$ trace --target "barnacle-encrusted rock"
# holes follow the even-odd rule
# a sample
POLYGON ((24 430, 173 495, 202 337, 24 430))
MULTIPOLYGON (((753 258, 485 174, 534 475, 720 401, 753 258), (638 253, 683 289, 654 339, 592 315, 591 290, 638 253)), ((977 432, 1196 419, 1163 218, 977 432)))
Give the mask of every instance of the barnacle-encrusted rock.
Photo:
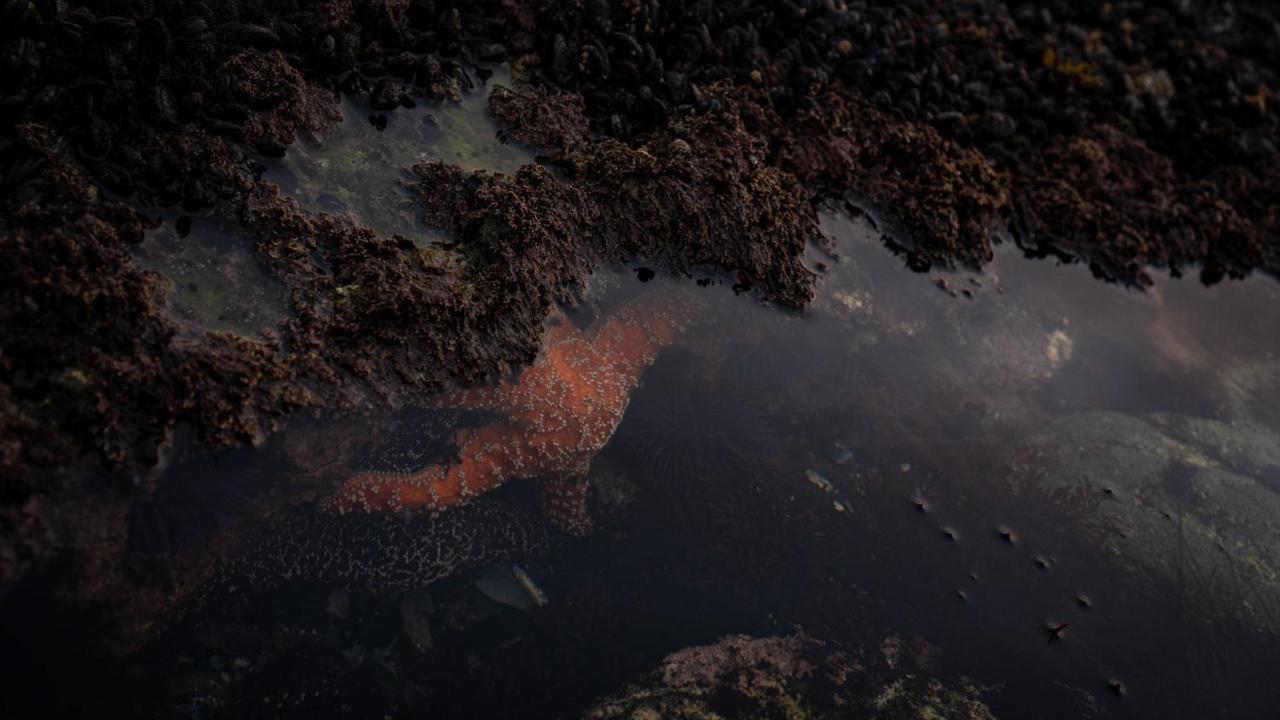
POLYGON ((890 234, 891 240, 907 251, 914 264, 926 267, 931 264, 981 266, 992 259, 991 239, 1001 213, 1008 205, 1008 178, 992 166, 980 153, 951 144, 929 125, 895 122, 863 101, 827 92, 813 108, 796 120, 787 121, 777 115, 751 91, 736 90, 737 101, 753 109, 778 134, 774 162, 800 179, 804 186, 855 190, 877 205, 905 234, 890 234))
POLYGON ((786 636, 755 638, 744 635, 727 636, 710 645, 687 648, 668 655, 654 673, 611 697, 597 701, 583 716, 589 720, 646 720, 652 719, 695 720, 786 718, 792 720, 852 717, 885 720, 943 717, 955 720, 989 720, 993 717, 978 689, 967 683, 951 688, 927 676, 927 670, 903 657, 901 641, 888 637, 877 653, 850 653, 799 632, 786 636))

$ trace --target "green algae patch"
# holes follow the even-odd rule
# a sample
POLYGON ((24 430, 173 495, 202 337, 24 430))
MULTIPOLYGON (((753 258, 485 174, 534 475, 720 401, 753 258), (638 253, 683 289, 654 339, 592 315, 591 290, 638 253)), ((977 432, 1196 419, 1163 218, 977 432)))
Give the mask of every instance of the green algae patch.
POLYGON ((190 233, 180 237, 173 222, 167 222, 147 233, 142 243, 135 247, 132 254, 135 263, 143 269, 162 275, 170 284, 169 301, 170 311, 186 328, 195 331, 224 331, 246 336, 256 336, 275 327, 286 314, 287 305, 284 287, 267 272, 252 251, 252 240, 229 224, 210 218, 201 218, 193 222, 190 233))
POLYGON ((469 171, 482 170, 510 175, 535 159, 532 151, 506 137, 488 112, 488 96, 498 87, 512 87, 510 73, 501 67, 484 83, 460 92, 457 101, 419 102, 415 107, 386 112, 373 111, 360 100, 347 96, 342 103, 343 121, 327 132, 295 143, 281 160, 270 163, 263 178, 278 185, 284 194, 294 197, 305 210, 350 215, 382 236, 401 235, 426 248, 444 239, 443 235, 429 230, 424 221, 426 209, 421 199, 407 191, 407 169, 417 163, 433 160, 469 171))

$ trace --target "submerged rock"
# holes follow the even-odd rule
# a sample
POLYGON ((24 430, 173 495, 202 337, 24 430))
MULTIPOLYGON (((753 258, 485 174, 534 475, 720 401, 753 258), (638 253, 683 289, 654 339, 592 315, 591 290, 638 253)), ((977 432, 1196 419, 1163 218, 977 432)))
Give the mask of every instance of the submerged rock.
POLYGON ((836 491, 833 484, 825 477, 816 471, 808 468, 805 472, 806 477, 809 482, 824 492, 831 493, 836 491))
POLYGON ((1280 382, 1280 362, 1273 361, 1247 364, 1229 371, 1226 375, 1224 385, 1228 399, 1228 415, 1233 422, 1264 426, 1276 433, 1280 433, 1280 382))
POLYGON ((1065 511, 1065 521, 1096 543, 1121 568, 1177 587, 1189 612, 1205 620, 1230 619, 1263 630, 1280 631, 1280 498, 1270 474, 1280 437, 1258 425, 1240 425, 1206 418, 1161 414, 1141 418, 1110 412, 1089 412, 1057 419, 1020 451, 1024 490, 1043 494, 1065 511))
POLYGON ((744 635, 726 636, 714 644, 687 648, 667 656, 655 672, 613 696, 596 702, 583 716, 590 720, 634 720, 647 719, 709 720, 721 718, 786 718, 790 720, 855 717, 880 720, 942 717, 954 720, 993 718, 978 689, 964 681, 954 689, 922 674, 928 653, 915 653, 920 657, 907 662, 902 656, 902 642, 889 637, 876 652, 862 658, 799 632, 793 635, 758 639, 744 635))

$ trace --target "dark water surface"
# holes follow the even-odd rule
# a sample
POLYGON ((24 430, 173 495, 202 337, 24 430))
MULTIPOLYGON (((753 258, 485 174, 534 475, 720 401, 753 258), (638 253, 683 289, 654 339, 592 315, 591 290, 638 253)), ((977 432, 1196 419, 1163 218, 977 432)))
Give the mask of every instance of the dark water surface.
MULTIPOLYGON (((637 268, 598 272, 580 305, 563 309, 572 328, 589 329, 641 297, 677 296, 696 319, 645 371, 616 432, 590 465, 597 530, 584 538, 565 537, 539 511, 535 479, 516 479, 464 510, 437 517, 335 517, 323 509, 336 487, 361 470, 414 470, 451 461, 455 430, 496 420, 474 409, 407 408, 391 414, 297 419, 260 450, 215 454, 178 450, 155 498, 133 508, 125 567, 139 587, 163 587, 207 564, 213 573, 174 607, 155 609, 155 628, 126 660, 106 664, 80 654, 60 665, 55 658, 99 627, 86 615, 54 632, 38 624, 13 633, 40 669, 84 690, 84 701, 47 695, 48 708, 130 707, 158 717, 573 717, 677 650, 734 633, 768 636, 795 631, 853 647, 877 647, 889 636, 928 643, 940 681, 980 683, 997 717, 1273 717, 1280 693, 1280 409, 1280 288, 1272 278, 1254 278, 1213 286, 1159 276, 1145 292, 1100 283, 1085 268, 1023 258, 1006 244, 986 273, 909 273, 884 247, 871 219, 830 212, 821 218, 835 255, 813 249, 809 264, 822 274, 815 303, 802 314, 779 311, 711 276, 669 278, 637 268), (546 599, 510 579, 514 563, 546 599)), ((258 316, 189 313, 209 329, 255 330, 258 316)), ((9 617, 47 612, 34 586, 26 595, 5 600, 9 617)), ((175 301, 202 308, 210 291, 197 279, 175 301)), ((282 164, 294 177, 315 175, 296 156, 282 164)), ((383 232, 414 231, 391 218, 383 232)))

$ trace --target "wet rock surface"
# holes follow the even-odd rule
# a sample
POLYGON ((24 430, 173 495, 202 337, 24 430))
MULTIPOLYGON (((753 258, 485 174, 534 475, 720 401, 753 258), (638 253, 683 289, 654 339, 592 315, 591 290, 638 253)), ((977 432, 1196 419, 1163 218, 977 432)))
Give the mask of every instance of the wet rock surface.
POLYGON ((1017 466, 1037 469, 1030 477, 1014 476, 1031 493, 1042 493, 1066 513, 1065 522, 1099 545, 1114 563, 1175 589, 1188 615, 1199 622, 1238 623, 1272 634, 1280 630, 1280 539, 1276 518, 1280 516, 1280 495, 1275 484, 1280 433, 1253 420, 1230 422, 1166 413, 1140 418, 1113 413, 1087 413, 1062 417, 1017 452, 1017 466))
POLYGON ((624 689, 617 696, 600 700, 582 716, 593 720, 667 718, 686 720, 709 720, 713 718, 812 718, 861 717, 878 719, 936 717, 979 720, 994 717, 982 701, 980 689, 968 684, 952 689, 928 677, 929 649, 890 637, 877 649, 856 653, 842 650, 801 633, 761 639, 742 635, 725 637, 713 644, 680 650, 667 656, 652 675, 624 689))

